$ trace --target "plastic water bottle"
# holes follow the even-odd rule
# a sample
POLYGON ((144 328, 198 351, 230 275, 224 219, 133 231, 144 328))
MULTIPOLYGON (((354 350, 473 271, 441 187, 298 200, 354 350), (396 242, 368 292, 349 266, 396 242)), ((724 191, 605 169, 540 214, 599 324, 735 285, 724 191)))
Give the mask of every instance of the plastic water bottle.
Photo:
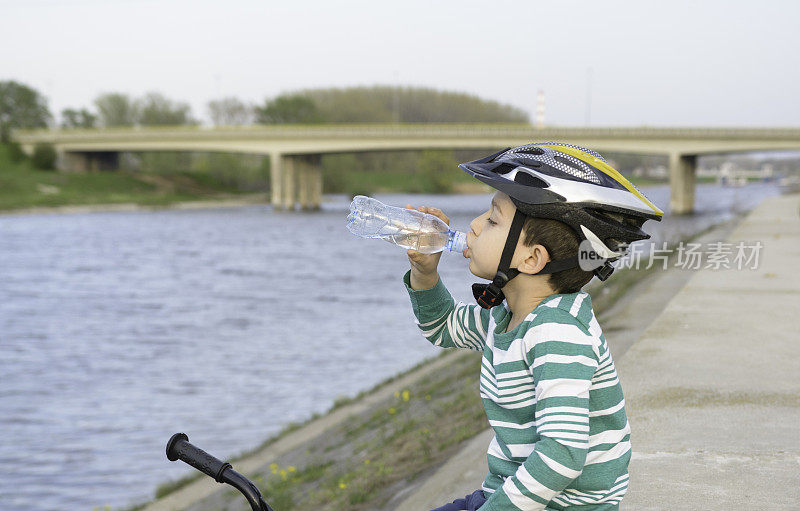
POLYGON ((430 254, 446 250, 462 253, 466 246, 466 234, 450 229, 446 223, 436 216, 416 210, 385 205, 374 198, 358 195, 353 198, 347 218, 347 229, 355 235, 366 238, 379 238, 408 249, 412 249, 425 254, 430 254))

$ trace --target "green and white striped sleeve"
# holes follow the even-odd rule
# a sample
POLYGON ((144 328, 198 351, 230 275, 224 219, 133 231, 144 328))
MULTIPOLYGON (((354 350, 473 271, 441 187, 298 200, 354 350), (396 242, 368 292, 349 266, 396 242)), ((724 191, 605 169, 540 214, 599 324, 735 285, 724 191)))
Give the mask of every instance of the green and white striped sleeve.
POLYGON ((416 291, 410 287, 410 270, 403 276, 403 281, 409 294, 416 322, 425 337, 434 345, 447 348, 456 347, 482 351, 486 343, 487 330, 490 318, 488 309, 484 309, 476 304, 456 303, 440 278, 434 287, 426 290, 416 291))
POLYGON ((526 363, 530 369, 535 385, 535 405, 532 416, 538 438, 530 455, 519 467, 490 497, 480 511, 525 511, 544 510, 549 502, 582 473, 588 453, 589 435, 589 393, 593 377, 599 364, 595 338, 566 311, 555 309, 548 313, 548 321, 530 329, 525 335, 526 363))

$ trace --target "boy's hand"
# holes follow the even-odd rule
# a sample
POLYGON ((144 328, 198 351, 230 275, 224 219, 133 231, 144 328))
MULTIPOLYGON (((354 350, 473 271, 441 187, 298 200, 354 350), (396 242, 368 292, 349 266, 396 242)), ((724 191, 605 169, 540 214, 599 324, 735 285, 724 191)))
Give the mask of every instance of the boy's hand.
MULTIPOLYGON (((442 253, 426 254, 408 248, 407 253, 411 266, 410 280, 412 289, 417 290, 422 290, 431 288, 435 286, 439 278, 437 270, 438 264, 442 253)), ((410 205, 406 205, 406 209, 415 209, 436 216, 449 225, 449 218, 444 215, 438 208, 428 207, 421 207, 415 208, 410 205)))

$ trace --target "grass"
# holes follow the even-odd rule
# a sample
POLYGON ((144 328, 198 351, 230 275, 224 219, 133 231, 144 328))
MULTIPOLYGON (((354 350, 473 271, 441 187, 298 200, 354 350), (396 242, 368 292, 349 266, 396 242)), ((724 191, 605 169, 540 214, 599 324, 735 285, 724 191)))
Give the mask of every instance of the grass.
POLYGON ((15 162, 11 160, 8 147, 0 143, 0 210, 12 210, 20 208, 131 203, 154 206, 171 204, 176 202, 230 197, 238 193, 236 189, 215 180, 207 175, 184 173, 158 175, 122 171, 81 173, 66 173, 34 169, 28 159, 15 162))

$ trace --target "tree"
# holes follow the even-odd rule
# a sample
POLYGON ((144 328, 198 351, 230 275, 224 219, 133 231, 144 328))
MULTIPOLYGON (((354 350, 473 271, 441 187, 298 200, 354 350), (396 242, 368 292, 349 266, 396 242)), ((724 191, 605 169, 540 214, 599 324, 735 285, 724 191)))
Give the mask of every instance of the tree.
POLYGON ((62 120, 61 127, 69 129, 72 128, 92 128, 96 126, 97 116, 93 114, 84 108, 77 110, 68 108, 61 111, 62 120))
POLYGON ((139 113, 138 120, 140 125, 147 126, 153 126, 197 124, 197 122, 191 117, 190 106, 186 103, 175 102, 156 92, 150 92, 137 102, 137 109, 139 113))
POLYGON ((37 91, 23 84, 13 81, 0 81, 0 142, 7 143, 11 141, 11 128, 38 128, 47 127, 52 116, 47 106, 45 98, 37 91))
POLYGON ((365 87, 310 89, 295 91, 295 95, 306 97, 313 101, 325 122, 414 122, 525 123, 529 123, 528 114, 523 110, 513 106, 479 98, 469 94, 416 87, 376 86, 365 87))
POLYGON ((218 126, 235 125, 245 125, 252 124, 254 115, 253 108, 247 105, 237 98, 233 97, 228 97, 217 100, 208 101, 207 107, 209 115, 214 125, 218 126))
POLYGON ((417 166, 420 177, 427 180, 431 190, 434 193, 450 193, 452 190, 454 174, 453 169, 457 167, 458 163, 455 159, 452 151, 426 150, 420 154, 417 166))
POLYGON ((281 95, 270 101, 267 101, 263 107, 255 107, 256 121, 263 124, 283 124, 300 123, 307 124, 320 123, 324 121, 322 116, 313 100, 305 96, 298 94, 293 94, 289 95, 281 95))
POLYGON ((31 160, 34 167, 41 170, 54 170, 57 157, 56 150, 52 144, 40 142, 35 144, 33 154, 31 160))
POLYGON ((136 105, 128 95, 119 93, 104 93, 97 97, 94 102, 97 109, 102 126, 107 127, 130 126, 136 124, 138 115, 136 105))

